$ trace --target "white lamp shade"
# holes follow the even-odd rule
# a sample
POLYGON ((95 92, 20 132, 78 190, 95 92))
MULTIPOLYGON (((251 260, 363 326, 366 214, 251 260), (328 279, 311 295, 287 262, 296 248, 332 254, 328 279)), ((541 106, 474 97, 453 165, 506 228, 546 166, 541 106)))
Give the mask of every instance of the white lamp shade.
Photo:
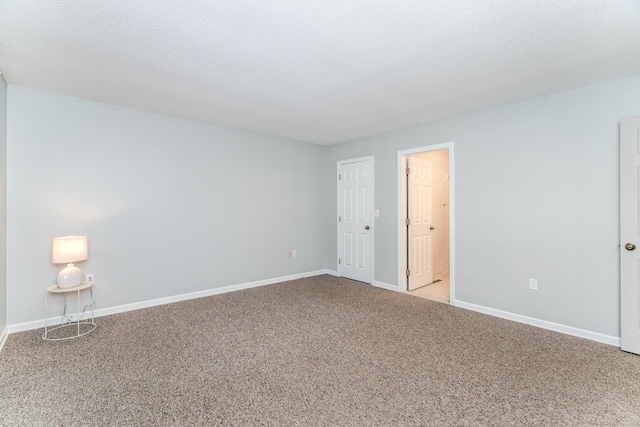
POLYGON ((86 236, 70 236, 68 237, 57 237, 53 239, 52 256, 52 263, 57 264, 71 263, 86 260, 88 257, 88 244, 86 236))

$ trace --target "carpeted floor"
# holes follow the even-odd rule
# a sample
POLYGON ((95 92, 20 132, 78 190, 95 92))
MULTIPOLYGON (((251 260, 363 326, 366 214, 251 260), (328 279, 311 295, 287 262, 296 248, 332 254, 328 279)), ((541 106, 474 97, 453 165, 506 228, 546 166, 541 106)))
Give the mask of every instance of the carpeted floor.
POLYGON ((622 352, 618 348, 568 336, 335 277, 321 276, 99 318, 96 332, 75 340, 54 343, 41 340, 42 330, 11 334, 0 356, 0 424, 7 426, 163 426, 237 425, 312 426, 635 426, 640 425, 640 357, 622 352))

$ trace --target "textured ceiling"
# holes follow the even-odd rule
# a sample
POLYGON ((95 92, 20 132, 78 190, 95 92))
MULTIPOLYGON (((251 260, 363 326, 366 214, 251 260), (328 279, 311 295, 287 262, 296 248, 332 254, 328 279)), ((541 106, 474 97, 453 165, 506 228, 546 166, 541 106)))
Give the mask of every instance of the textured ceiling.
POLYGON ((478 109, 640 73, 640 0, 344 0, 298 1, 285 0, 135 1, 101 0, 0 0, 0 67, 8 83, 318 144, 336 143, 478 109))

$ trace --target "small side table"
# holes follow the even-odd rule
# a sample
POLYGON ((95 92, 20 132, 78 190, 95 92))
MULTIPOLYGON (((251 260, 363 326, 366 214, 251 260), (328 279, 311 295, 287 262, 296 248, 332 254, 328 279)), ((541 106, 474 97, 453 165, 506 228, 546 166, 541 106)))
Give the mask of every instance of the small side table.
POLYGON ((69 288, 60 288, 56 285, 49 286, 46 290, 45 311, 45 331, 42 337, 45 340, 57 341, 75 338, 85 335, 93 331, 97 326, 94 321, 94 307, 93 282, 82 282, 80 285, 69 288), (62 323, 54 327, 48 327, 48 294, 62 294, 62 323), (67 318, 71 319, 71 315, 67 316, 66 312, 67 306, 66 302, 67 294, 72 292, 77 292, 77 318, 75 322, 71 321, 67 322, 67 318), (77 328, 76 334, 67 337, 55 338, 50 337, 51 332, 64 328, 74 326, 77 328), (80 292, 88 289, 90 292, 91 303, 81 310, 80 305, 80 292), (91 306, 91 319, 81 320, 87 307, 91 306), (90 325, 91 327, 81 333, 80 330, 80 325, 90 325))

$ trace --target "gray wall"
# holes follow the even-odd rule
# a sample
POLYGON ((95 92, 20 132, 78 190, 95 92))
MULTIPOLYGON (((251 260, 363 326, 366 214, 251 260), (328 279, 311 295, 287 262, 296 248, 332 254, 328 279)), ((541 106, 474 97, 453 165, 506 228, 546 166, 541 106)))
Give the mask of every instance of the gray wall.
POLYGON ((7 300, 6 261, 6 190, 7 160, 6 156, 7 138, 6 126, 7 106, 7 85, 2 74, 0 74, 0 336, 7 325, 7 300))
MULTIPOLYGON (((397 151, 454 141, 455 269, 457 300, 613 336, 619 336, 618 197, 618 123, 621 118, 640 114, 640 74, 627 78, 459 116, 330 147, 327 159, 327 170, 334 171, 338 160, 375 155, 375 204, 381 215, 376 220, 375 281, 397 286, 398 267, 397 262, 397 151), (528 289, 528 278, 538 278, 538 292, 528 289)), ((336 197, 334 177, 331 173, 327 178, 328 241, 327 248, 328 269, 336 269, 336 197)))
POLYGON ((397 152, 401 150, 454 141, 455 273, 458 300, 619 337, 618 200, 618 119, 640 114, 640 75, 635 76, 460 116, 329 147, 321 147, 12 86, 8 86, 7 175, 7 272, 8 324, 15 324, 43 318, 45 289, 59 269, 49 262, 52 237, 86 233, 90 243, 90 258, 79 266, 97 275, 97 308, 106 307, 327 268, 336 270, 336 161, 375 155, 375 204, 381 215, 376 220, 375 281, 397 285, 397 152), (539 280, 538 292, 527 289, 530 276, 539 280), (296 248, 299 258, 287 259, 287 250, 296 248))
POLYGON ((44 289, 53 282, 60 267, 51 264, 52 237, 70 235, 88 235, 90 259, 77 265, 86 273, 96 274, 96 308, 102 308, 317 270, 326 268, 325 147, 240 131, 8 85, 8 256, 7 285, 9 325, 44 318, 44 289), (297 249, 297 258, 286 257, 289 249, 297 249))

